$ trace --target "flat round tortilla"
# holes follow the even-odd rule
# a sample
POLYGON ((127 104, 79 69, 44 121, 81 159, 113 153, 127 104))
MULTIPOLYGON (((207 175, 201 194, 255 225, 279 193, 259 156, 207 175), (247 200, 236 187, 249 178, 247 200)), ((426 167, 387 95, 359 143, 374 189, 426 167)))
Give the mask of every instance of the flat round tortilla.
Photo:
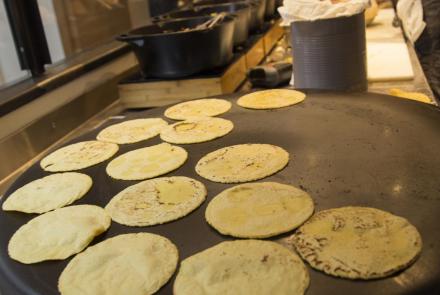
POLYGON ((171 277, 176 270, 178 259, 178 251, 175 245, 165 237, 148 233, 133 233, 115 236, 90 247, 72 259, 61 274, 58 284, 58 289, 62 295, 75 295, 79 293, 84 295, 107 294, 123 294, 138 295, 153 294, 163 286, 171 277))
POLYGON ((192 117, 207 116, 211 117, 216 116, 222 114, 226 112, 230 109, 232 105, 229 101, 221 99, 209 98, 211 99, 201 99, 184 102, 178 104, 168 108, 164 114, 168 118, 176 120, 182 120, 191 119, 192 117))
POLYGON ((201 182, 187 177, 178 176, 176 177, 166 177, 147 180, 126 188, 111 199, 105 208, 115 222, 130 226, 146 226, 160 224, 182 218, 197 208, 205 199, 207 192, 205 187, 201 182))
POLYGON ((70 204, 84 196, 88 192, 92 185, 92 178, 85 174, 72 172, 54 174, 35 180, 18 189, 8 196, 1 208, 6 211, 19 211, 27 213, 44 213, 70 204))
POLYGON ((121 155, 111 161, 107 166, 106 171, 108 175, 115 179, 126 180, 141 180, 156 177, 172 171, 183 165, 188 156, 187 152, 183 148, 165 143, 156 145, 134 150, 121 155))
POLYGON ((112 125, 104 129, 97 135, 97 139, 101 141, 119 144, 125 144, 134 143, 152 138, 159 134, 163 128, 169 124, 162 119, 158 118, 149 118, 147 119, 137 119, 125 121, 124 122, 112 125))
POLYGON ((91 205, 78 205, 61 208, 36 217, 18 229, 11 238, 8 245, 9 256, 13 259, 23 263, 28 264, 49 260, 60 260, 65 259, 72 255, 80 252, 97 236, 104 232, 109 228, 111 221, 105 210, 97 206, 91 205))
POLYGON ((225 119, 208 117, 199 117, 175 123, 163 129, 160 135, 161 139, 169 143, 182 144, 187 144, 205 142, 221 137, 232 131, 233 127, 233 123, 230 121, 225 119))
POLYGON ((57 172, 78 170, 98 164, 112 157, 118 150, 118 144, 95 141, 85 141, 63 147, 53 152, 41 160, 40 167, 46 171, 53 172, 57 172))
POLYGON ((306 267, 298 256, 283 246, 274 242, 255 240, 238 240, 224 242, 194 255, 182 261, 174 286, 174 295, 228 294, 245 295, 249 294, 258 295, 274 294, 279 295, 299 295, 304 293, 309 284, 309 277, 306 267))
POLYGON ((293 105, 301 102, 305 99, 306 95, 303 93, 298 91, 285 89, 269 89, 271 90, 266 90, 254 92, 242 96, 238 99, 237 104, 245 108, 256 109, 273 109, 285 107, 293 105))
POLYGON ((314 268, 322 271, 330 275, 351 279, 373 279, 388 276, 409 266, 418 256, 422 247, 421 237, 416 228, 405 219, 377 209, 365 207, 343 207, 335 209, 325 210, 317 213, 307 222, 299 228, 291 240, 299 254, 314 268))
POLYGON ((234 183, 251 181, 261 179, 277 172, 284 168, 288 164, 289 158, 288 152, 277 146, 266 144, 241 144, 223 148, 210 153, 204 156, 197 164, 195 170, 201 176, 212 181, 224 183, 234 183))
POLYGON ((312 215, 314 208, 313 200, 307 193, 293 186, 272 182, 263 182, 261 183, 249 183, 235 186, 225 190, 211 200, 207 207, 205 215, 207 222, 222 234, 229 235, 241 238, 265 238, 270 237, 293 230, 302 224, 312 215))

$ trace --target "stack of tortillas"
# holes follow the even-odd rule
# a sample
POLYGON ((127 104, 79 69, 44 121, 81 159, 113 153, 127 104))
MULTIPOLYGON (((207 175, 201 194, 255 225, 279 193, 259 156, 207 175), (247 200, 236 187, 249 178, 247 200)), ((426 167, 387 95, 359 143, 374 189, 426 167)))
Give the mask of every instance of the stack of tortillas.
POLYGON ((205 200, 206 194, 206 189, 202 183, 193 179, 185 177, 164 177, 141 182, 127 188, 115 196, 108 204, 105 208, 113 220, 121 224, 132 226, 144 226, 165 223, 183 217, 195 209, 205 200))
POLYGON ((174 295, 213 294, 265 295, 269 294, 278 295, 303 295, 309 284, 309 275, 301 259, 291 251, 274 242, 254 240, 239 240, 223 242, 213 247, 196 254, 182 261, 174 286, 174 295))
POLYGON ((305 99, 306 95, 303 93, 298 91, 285 89, 271 89, 269 90, 259 91, 250 93, 240 97, 237 102, 238 105, 245 108, 256 109, 272 109, 285 107, 293 105, 301 102, 305 99))
POLYGON ((97 141, 85 141, 63 147, 53 152, 41 160, 40 165, 44 170, 51 172, 56 172, 77 170, 98 164, 112 157, 118 150, 118 145, 113 143, 109 143, 97 141))
POLYGON ((227 134, 233 130, 233 123, 230 121, 225 119, 208 117, 197 117, 173 124, 163 129, 160 135, 161 139, 170 143, 181 144, 186 144, 204 142, 209 141, 227 134))
POLYGON ((128 180, 139 180, 156 177, 172 171, 184 164, 188 156, 187 152, 183 148, 165 143, 156 145, 134 150, 121 155, 111 161, 107 166, 106 171, 108 175, 115 179, 128 180))
POLYGON ((319 212, 296 231, 292 238, 293 244, 298 252, 312 267, 334 276, 352 279, 373 279, 387 276, 407 267, 416 259, 421 250, 422 244, 421 238, 416 228, 405 219, 377 209, 365 207, 343 207, 319 212))
POLYGON ((88 192, 92 185, 92 179, 87 175, 81 173, 71 172, 53 174, 36 180, 35 180, 18 189, 9 196, 2 205, 3 210, 8 211, 19 211, 27 213, 44 213, 70 204, 84 196, 88 192))
POLYGON ((89 248, 72 259, 62 273, 59 279, 58 288, 62 295, 93 294, 121 294, 138 295, 153 294, 163 286, 172 276, 177 266, 178 258, 178 251, 175 245, 165 237, 148 233, 135 233, 121 235, 108 239, 89 248))
POLYGON ((265 144, 242 144, 227 147, 217 150, 208 154, 198 161, 196 168, 196 172, 201 176, 205 178, 216 182, 229 183, 245 182, 260 179, 273 174, 284 168, 287 164, 289 160, 289 156, 288 152, 281 148, 273 145, 265 144))
POLYGON ((253 183, 238 185, 224 191, 212 199, 206 210, 206 221, 220 232, 220 233, 242 238, 264 238, 273 236, 290 231, 301 225, 312 215, 314 207, 312 198, 305 192, 292 186, 271 182, 265 182, 261 183, 253 183))
POLYGON ((203 117, 209 116, 210 117, 219 115, 228 111, 231 107, 231 103, 226 100, 220 99, 202 99, 185 102, 175 105, 166 109, 164 115, 170 119, 179 120, 184 120, 202 116, 203 117))
POLYGON ((101 141, 109 142, 119 144, 125 144, 134 143, 152 138, 160 133, 162 129, 168 125, 168 123, 162 119, 158 118, 150 118, 146 119, 137 119, 125 121, 124 122, 112 125, 104 129, 97 135, 97 139, 101 141))
POLYGON ((49 260, 57 260, 64 259, 83 250, 95 237, 106 231, 109 227, 111 222, 110 218, 102 208, 92 205, 80 205, 61 208, 36 217, 18 229, 11 238, 8 245, 8 251, 11 258, 26 264, 49 260))

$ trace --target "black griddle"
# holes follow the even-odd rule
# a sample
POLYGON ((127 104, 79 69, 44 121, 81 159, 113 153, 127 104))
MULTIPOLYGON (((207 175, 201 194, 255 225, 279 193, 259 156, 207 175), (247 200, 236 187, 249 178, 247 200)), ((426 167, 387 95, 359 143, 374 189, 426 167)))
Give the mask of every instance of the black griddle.
MULTIPOLYGON (((234 102, 231 111, 220 116, 234 122, 234 130, 222 138, 209 142, 182 146, 189 152, 189 159, 182 167, 166 175, 184 175, 202 181, 208 189, 207 201, 190 215, 176 221, 161 225, 140 228, 123 226, 113 222, 108 232, 94 240, 92 245, 115 235, 132 232, 150 232, 165 236, 176 244, 182 259, 230 238, 219 234, 204 221, 204 212, 208 203, 216 194, 233 185, 216 183, 203 179, 195 173, 194 168, 198 160, 207 153, 226 146, 244 143, 268 143, 280 146, 289 151, 291 158, 287 167, 278 173, 259 181, 275 181, 301 187, 312 195, 317 211, 337 207, 350 205, 375 207, 405 217, 419 229, 423 240, 423 248, 420 258, 406 270, 388 278, 368 281, 354 281, 332 277, 309 268, 311 282, 306 294, 388 294, 440 294, 440 108, 430 105, 383 95, 366 93, 359 94, 309 93, 305 101, 295 106, 274 110, 250 110, 239 107, 234 103, 238 95, 225 97, 234 102)), ((0 211, 0 289, 3 295, 16 294, 31 294, 46 295, 57 294, 57 280, 61 272, 70 260, 45 262, 31 265, 24 265, 10 259, 7 254, 7 242, 17 229, 36 215, 0 211)), ((79 171, 93 177, 94 185, 87 195, 73 204, 93 204, 104 206, 118 192, 138 181, 121 181, 113 180, 105 174, 106 162, 79 171)), ((32 180, 48 175, 36 164, 23 173, 9 189, 5 196, 32 180)), ((162 117, 165 107, 150 110, 124 113, 126 119, 145 117, 162 117)), ((160 143, 159 137, 135 144, 121 145, 117 156, 130 150, 160 143)), ((99 128, 72 141, 76 142, 93 139, 102 128, 123 120, 114 118, 99 128)), ((158 293, 163 294, 172 294, 173 277, 158 293)))

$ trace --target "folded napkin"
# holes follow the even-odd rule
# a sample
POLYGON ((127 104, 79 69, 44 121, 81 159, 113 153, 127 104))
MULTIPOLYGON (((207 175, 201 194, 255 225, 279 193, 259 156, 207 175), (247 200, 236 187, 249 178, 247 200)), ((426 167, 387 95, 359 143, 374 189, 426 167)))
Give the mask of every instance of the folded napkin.
POLYGON ((326 0, 322 1, 318 0, 283 0, 283 6, 279 7, 278 10, 282 18, 282 25, 287 26, 292 22, 297 21, 312 21, 320 19, 325 19, 338 17, 355 15, 365 10, 369 5, 369 0, 360 0, 340 1, 332 0, 334 1, 326 0))

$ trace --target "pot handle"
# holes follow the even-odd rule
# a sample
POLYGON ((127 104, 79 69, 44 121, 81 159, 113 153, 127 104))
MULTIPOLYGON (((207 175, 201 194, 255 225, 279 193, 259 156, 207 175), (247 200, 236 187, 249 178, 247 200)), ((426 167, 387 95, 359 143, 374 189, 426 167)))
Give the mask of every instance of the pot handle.
POLYGON ((169 15, 165 14, 160 15, 156 16, 151 19, 152 23, 155 23, 163 21, 170 19, 169 15))
POLYGON ((121 34, 121 35, 115 37, 115 38, 117 41, 126 42, 130 42, 130 38, 129 35, 125 34, 121 34))

